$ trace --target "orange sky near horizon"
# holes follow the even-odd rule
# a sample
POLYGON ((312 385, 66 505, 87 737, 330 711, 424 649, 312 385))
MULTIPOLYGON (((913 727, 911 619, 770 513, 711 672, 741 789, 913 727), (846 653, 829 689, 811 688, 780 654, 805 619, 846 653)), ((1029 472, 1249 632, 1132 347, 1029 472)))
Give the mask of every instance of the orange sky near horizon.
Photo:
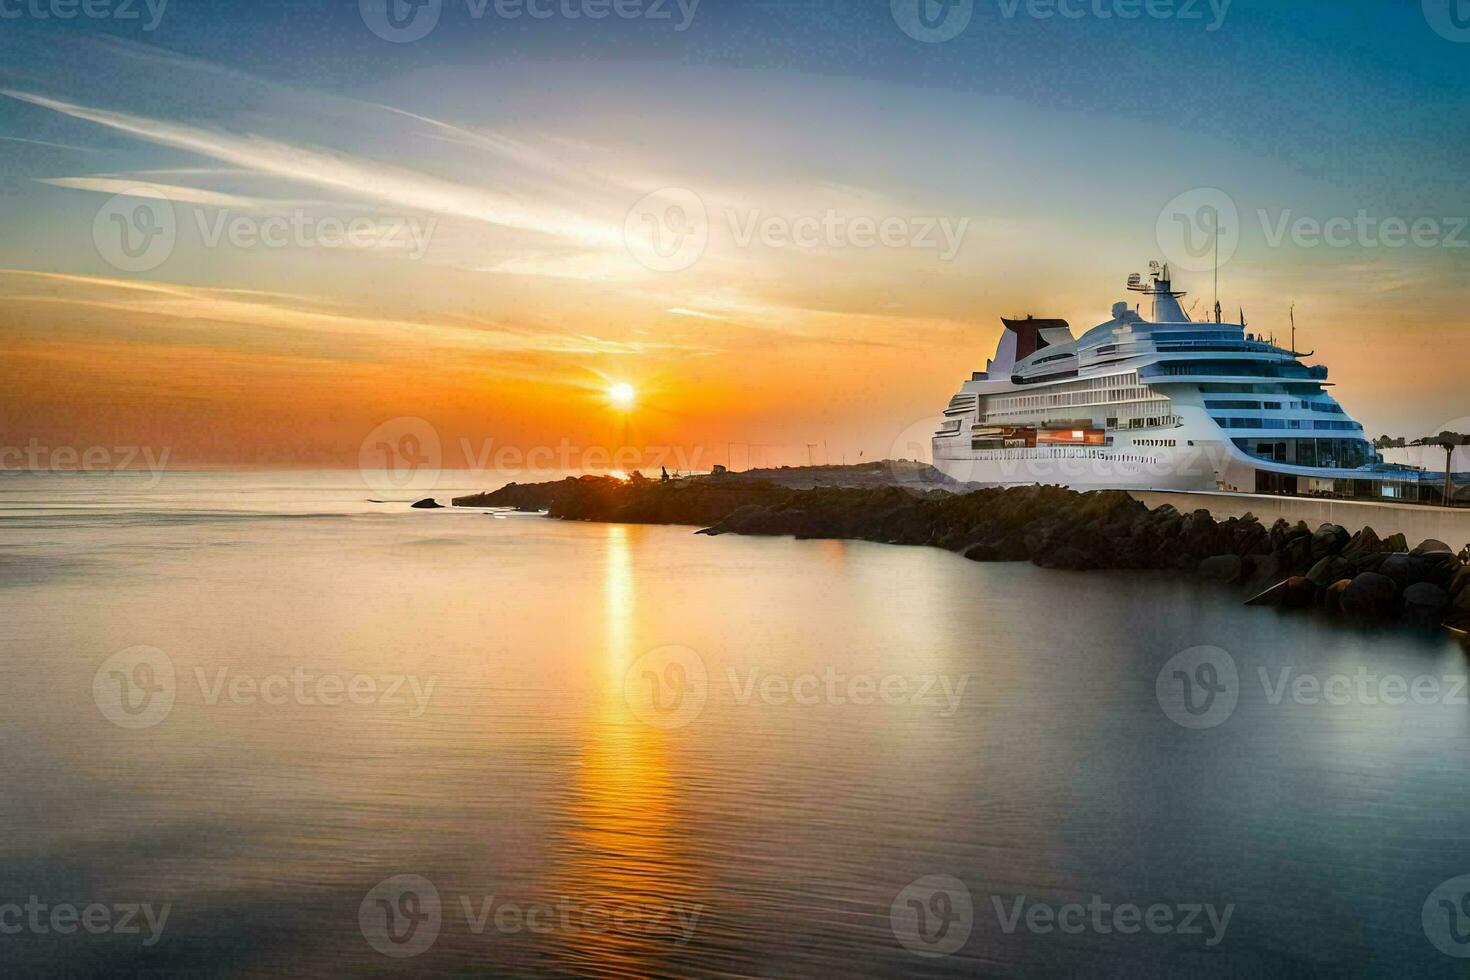
MULTIPOLYGON (((1170 201, 1194 187, 1225 188, 1242 225, 1220 271, 1223 306, 1284 343, 1293 302, 1304 347, 1330 368, 1336 396, 1369 434, 1423 435, 1470 416, 1464 376, 1470 345, 1464 250, 1452 246, 1332 248, 1271 239, 1276 215, 1351 215, 1374 202, 1345 180, 1219 137, 1177 140, 1168 125, 879 80, 788 73, 779 112, 771 106, 768 74, 707 68, 595 65, 594 86, 567 64, 458 65, 386 78, 345 95, 201 64, 159 49, 99 45, 86 57, 133 83, 102 92, 39 73, 0 98, 29 134, 0 144, 16 174, 1 187, 8 233, 0 242, 0 447, 150 446, 174 465, 358 467, 365 440, 392 419, 424 418, 440 438, 444 468, 474 468, 497 448, 632 446, 678 453, 692 467, 925 455, 924 431, 971 371, 984 367, 1007 315, 1065 316, 1077 334, 1107 319, 1129 273, 1171 256, 1159 233, 1170 201), (116 246, 140 204, 162 200, 173 222, 167 255, 144 268, 116 246), (1089 165, 1101 145, 1152 146, 1125 168, 1089 165), (621 381, 639 392, 626 416, 609 403, 607 389, 621 381), (863 240, 862 223, 896 228, 894 241, 863 240), (345 245, 333 231, 357 220, 370 234, 345 245), (648 197, 671 193, 680 207, 647 211, 648 197), (552 66, 575 99, 545 88, 552 66), (690 226, 701 232, 696 253, 681 254, 690 226), (473 90, 496 91, 493 103, 466 97, 473 90), (274 221, 289 240, 265 241, 274 221)), ((1458 201, 1381 198, 1388 214, 1456 214, 1458 201)), ((1211 276, 1197 266, 1174 276, 1204 316, 1211 276)))

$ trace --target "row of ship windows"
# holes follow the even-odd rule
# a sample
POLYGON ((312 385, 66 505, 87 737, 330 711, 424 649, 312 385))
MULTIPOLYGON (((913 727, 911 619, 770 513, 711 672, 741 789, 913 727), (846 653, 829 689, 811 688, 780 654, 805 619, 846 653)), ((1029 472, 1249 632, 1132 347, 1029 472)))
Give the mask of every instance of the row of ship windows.
POLYGON ((1279 410, 1284 408, 1290 410, 1305 410, 1329 414, 1345 414, 1343 409, 1337 405, 1294 400, 1284 401, 1218 400, 1205 400, 1205 408, 1212 410, 1243 409, 1248 410, 1279 410))
POLYGON ((1064 393, 1059 394, 1000 397, 987 399, 988 412, 995 413, 1031 408, 1047 408, 1106 402, 1118 402, 1156 399, 1157 395, 1147 387, 1132 387, 1103 389, 1095 391, 1064 393))
POLYGON ((1175 447, 1177 444, 1177 440, 1171 439, 1143 439, 1139 440, 1134 440, 1134 445, 1156 447, 1175 447))
POLYGON ((1352 421, 1290 420, 1231 417, 1216 417, 1212 416, 1212 420, 1223 427, 1230 428, 1259 429, 1304 429, 1346 431, 1361 430, 1361 425, 1352 421))
MULTIPOLYGON (((1078 392, 1095 392, 1140 384, 1137 372, 1097 377, 1049 387, 1050 395, 1038 395, 995 397, 988 399, 992 404, 1001 405, 1014 403, 1018 405, 1028 399, 1037 400, 1051 398, 1078 392)), ((1042 404, 1039 400, 1033 404, 1042 404)))

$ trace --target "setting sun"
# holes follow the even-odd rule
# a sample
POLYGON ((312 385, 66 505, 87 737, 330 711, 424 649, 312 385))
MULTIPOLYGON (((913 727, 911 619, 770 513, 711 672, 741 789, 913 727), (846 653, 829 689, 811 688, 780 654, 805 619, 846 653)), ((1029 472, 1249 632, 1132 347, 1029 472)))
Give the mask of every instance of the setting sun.
POLYGON ((633 407, 637 394, 631 384, 625 383, 616 383, 609 389, 608 394, 611 401, 616 407, 625 409, 633 407))

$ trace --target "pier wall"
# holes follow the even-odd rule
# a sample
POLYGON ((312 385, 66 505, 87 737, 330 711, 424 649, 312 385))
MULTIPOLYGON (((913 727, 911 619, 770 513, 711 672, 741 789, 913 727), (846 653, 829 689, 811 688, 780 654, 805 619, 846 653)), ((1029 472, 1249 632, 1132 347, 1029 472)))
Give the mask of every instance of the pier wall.
POLYGON ((1412 548, 1427 537, 1443 541, 1457 551, 1470 541, 1470 508, 1453 509, 1386 502, 1303 498, 1269 495, 1174 491, 1132 491, 1132 495, 1151 508, 1168 503, 1183 513, 1205 508, 1218 520, 1251 513, 1268 527, 1281 517, 1291 522, 1303 521, 1312 528, 1324 523, 1338 524, 1354 533, 1370 525, 1381 538, 1402 531, 1412 548))

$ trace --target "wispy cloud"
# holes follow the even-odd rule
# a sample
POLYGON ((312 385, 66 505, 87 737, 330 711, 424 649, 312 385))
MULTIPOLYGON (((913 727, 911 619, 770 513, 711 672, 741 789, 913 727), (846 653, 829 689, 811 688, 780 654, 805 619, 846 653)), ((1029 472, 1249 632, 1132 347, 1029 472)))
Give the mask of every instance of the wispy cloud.
POLYGON ((84 176, 80 177, 42 178, 38 182, 54 186, 115 195, 145 196, 154 195, 175 203, 197 204, 203 206, 254 211, 273 211, 313 203, 274 200, 255 198, 172 184, 165 184, 120 177, 84 176))
POLYGON ((457 317, 431 322, 403 318, 366 316, 337 309, 319 300, 284 294, 214 289, 178 284, 2 269, 8 302, 98 309, 128 316, 114 327, 119 332, 142 325, 152 328, 170 324, 173 329, 196 332, 229 326, 257 338, 282 331, 305 332, 315 336, 370 340, 389 350, 406 345, 422 353, 448 349, 469 351, 539 353, 549 355, 626 355, 671 348, 669 344, 618 341, 581 333, 506 328, 497 324, 457 317))
POLYGON ((407 168, 302 144, 293 144, 253 134, 242 134, 88 106, 13 89, 0 89, 0 94, 161 145, 183 150, 260 173, 398 207, 470 219, 521 230, 545 233, 589 245, 621 246, 621 229, 590 216, 532 204, 482 188, 440 178, 407 168))

